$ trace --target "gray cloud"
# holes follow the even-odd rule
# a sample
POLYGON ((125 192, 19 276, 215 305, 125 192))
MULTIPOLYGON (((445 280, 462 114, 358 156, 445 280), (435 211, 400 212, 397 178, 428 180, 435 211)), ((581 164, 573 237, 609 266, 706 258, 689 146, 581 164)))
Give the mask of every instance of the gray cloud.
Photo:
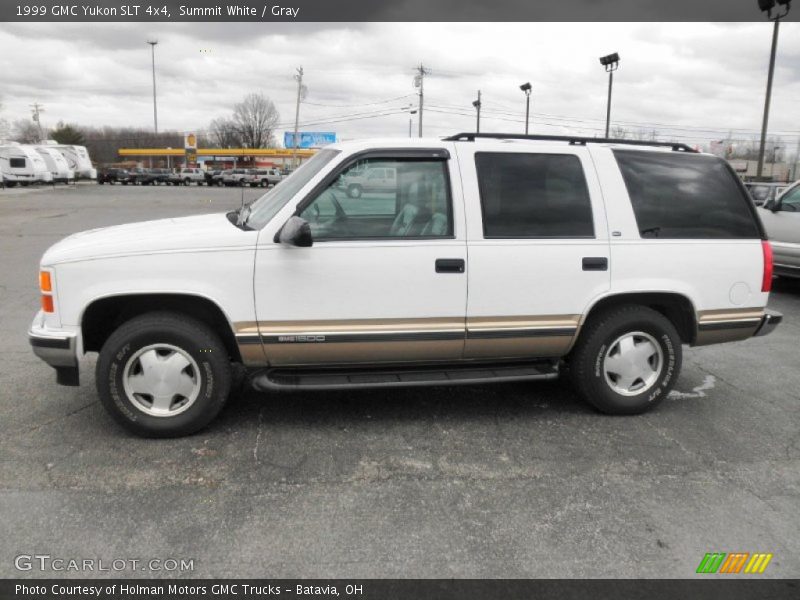
MULTIPOLYGON (((344 138, 408 134, 408 116, 401 107, 417 101, 412 83, 414 65, 422 61, 432 70, 426 81, 425 133, 439 135, 475 128, 471 102, 480 88, 483 92, 483 130, 522 131, 525 99, 517 86, 527 80, 533 82, 533 131, 543 133, 598 133, 604 127, 606 79, 596 57, 618 50, 623 59, 615 80, 613 119, 631 128, 654 129, 683 141, 700 142, 724 135, 729 128, 742 137, 753 137, 760 126, 771 29, 769 22, 720 24, 688 23, 307 23, 53 24, 0 24, 0 78, 5 105, 1 117, 11 120, 29 116, 28 105, 35 100, 45 105, 44 123, 52 125, 61 120, 90 125, 150 125, 152 117, 149 38, 157 38, 159 121, 162 129, 199 130, 213 118, 230 112, 233 104, 250 91, 261 91, 274 100, 286 125, 293 119, 295 90, 294 69, 303 64, 310 93, 301 111, 301 122, 323 123, 310 128, 336 131, 344 138)), ((783 23, 770 130, 797 133, 796 107, 800 101, 800 23, 783 23)))

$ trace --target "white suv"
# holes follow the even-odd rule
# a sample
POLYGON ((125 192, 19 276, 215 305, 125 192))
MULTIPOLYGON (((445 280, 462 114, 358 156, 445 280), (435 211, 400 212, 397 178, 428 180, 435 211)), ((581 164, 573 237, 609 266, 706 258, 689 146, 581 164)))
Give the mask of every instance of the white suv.
POLYGON ((205 173, 203 169, 197 168, 181 168, 180 170, 168 176, 168 181, 173 185, 189 185, 193 183, 200 185, 205 182, 205 173))
POLYGON ((725 161, 678 144, 646 144, 576 138, 463 134, 442 140, 390 140, 351 142, 325 147, 281 184, 239 211, 110 227, 74 235, 48 249, 41 261, 42 306, 28 334, 35 353, 56 368, 58 383, 77 386, 79 357, 97 351, 96 384, 102 404, 128 429, 147 436, 185 435, 204 427, 217 415, 230 393, 232 362, 248 366, 253 387, 262 390, 406 386, 545 379, 566 372, 582 396, 602 412, 635 415, 663 401, 679 375, 683 345, 695 346, 740 340, 772 331, 782 316, 765 309, 772 278, 771 249, 747 192, 725 161), (373 169, 391 170, 396 185, 351 196, 341 184, 352 170, 362 174, 373 169))

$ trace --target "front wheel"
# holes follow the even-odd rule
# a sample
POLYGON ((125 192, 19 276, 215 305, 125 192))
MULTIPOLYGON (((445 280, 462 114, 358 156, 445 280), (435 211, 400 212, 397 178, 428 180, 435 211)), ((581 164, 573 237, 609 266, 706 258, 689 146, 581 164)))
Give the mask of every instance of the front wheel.
POLYGON ((361 185, 357 184, 351 184, 348 188, 347 192, 349 197, 355 199, 360 198, 363 192, 361 185))
POLYGON ((680 372, 682 357, 681 340, 673 324, 662 314, 646 306, 626 305, 600 313, 587 323, 575 348, 568 359, 570 378, 582 397, 602 412, 609 414, 624 415, 640 414, 657 406, 671 391, 680 372))
POLYGON ((176 313, 152 312, 135 318, 121 325, 102 346, 96 368, 96 384, 101 402, 113 418, 129 431, 144 437, 174 437, 192 434, 208 425, 222 409, 228 397, 231 383, 231 364, 224 345, 216 334, 202 322, 176 313))

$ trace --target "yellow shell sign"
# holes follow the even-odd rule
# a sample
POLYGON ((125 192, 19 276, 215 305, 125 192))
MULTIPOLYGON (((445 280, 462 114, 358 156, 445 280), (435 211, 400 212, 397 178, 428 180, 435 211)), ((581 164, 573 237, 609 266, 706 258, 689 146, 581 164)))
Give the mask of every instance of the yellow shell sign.
POLYGON ((185 135, 185 145, 184 143, 185 150, 193 150, 197 148, 197 141, 195 133, 190 133, 185 135))

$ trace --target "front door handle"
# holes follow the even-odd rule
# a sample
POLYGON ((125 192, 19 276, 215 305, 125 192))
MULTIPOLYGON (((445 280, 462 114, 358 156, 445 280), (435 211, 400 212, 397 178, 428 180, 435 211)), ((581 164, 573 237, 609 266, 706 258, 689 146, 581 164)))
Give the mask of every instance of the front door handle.
POLYGON ((585 271, 608 271, 608 257, 584 257, 582 260, 582 269, 585 271))
POLYGON ((435 269, 437 273, 465 273, 465 259, 437 259, 435 262, 435 269))

